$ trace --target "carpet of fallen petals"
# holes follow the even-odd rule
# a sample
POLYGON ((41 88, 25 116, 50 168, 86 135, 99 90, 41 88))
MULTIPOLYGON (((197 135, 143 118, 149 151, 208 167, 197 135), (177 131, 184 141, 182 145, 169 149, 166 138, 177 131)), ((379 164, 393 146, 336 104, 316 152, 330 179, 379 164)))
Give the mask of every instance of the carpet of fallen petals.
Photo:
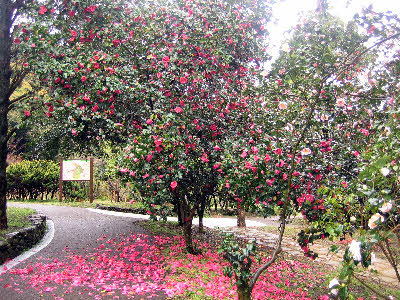
MULTIPOLYGON (((112 238, 102 236, 99 240, 102 244, 96 249, 87 249, 84 255, 77 255, 66 248, 64 255, 57 259, 50 260, 42 258, 38 258, 36 263, 22 268, 9 270, 13 280, 11 284, 2 285, 2 287, 22 291, 21 285, 27 286, 39 294, 49 293, 56 299, 62 299, 67 296, 71 296, 77 293, 88 296, 92 299, 122 299, 142 295, 146 298, 163 296, 168 299, 179 295, 187 299, 194 294, 211 299, 236 299, 236 289, 234 280, 223 275, 223 268, 226 264, 220 255, 205 243, 199 243, 198 247, 203 253, 199 255, 190 255, 184 252, 184 242, 182 237, 173 237, 133 234, 112 238)), ((254 299, 315 299, 313 295, 307 294, 313 287, 323 282, 323 274, 315 270, 309 265, 293 260, 288 261, 282 260, 273 265, 260 278, 253 292, 254 299)))

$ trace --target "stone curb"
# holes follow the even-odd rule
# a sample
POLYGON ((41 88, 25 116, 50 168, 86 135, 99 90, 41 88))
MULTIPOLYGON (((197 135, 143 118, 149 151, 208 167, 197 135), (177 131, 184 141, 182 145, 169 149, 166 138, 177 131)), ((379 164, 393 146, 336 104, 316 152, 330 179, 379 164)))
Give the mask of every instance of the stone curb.
POLYGON ((147 214, 145 209, 141 209, 137 208, 138 209, 128 208, 123 208, 111 206, 103 206, 98 204, 97 203, 95 208, 98 209, 110 211, 122 212, 126 213, 143 214, 147 214))
POLYGON ((30 248, 40 241, 44 235, 46 231, 46 216, 40 213, 29 216, 32 225, 28 227, 23 228, 15 232, 10 233, 6 234, 6 241, 0 241, 0 265, 10 259, 14 258, 20 254, 27 249, 30 248))

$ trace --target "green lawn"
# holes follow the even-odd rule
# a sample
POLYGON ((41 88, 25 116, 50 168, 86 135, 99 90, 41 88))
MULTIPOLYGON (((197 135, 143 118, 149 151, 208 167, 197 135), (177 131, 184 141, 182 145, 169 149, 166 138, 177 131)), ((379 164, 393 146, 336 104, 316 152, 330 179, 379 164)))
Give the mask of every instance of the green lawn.
POLYGON ((38 200, 26 200, 22 201, 14 200, 8 200, 8 202, 23 203, 29 203, 42 204, 62 206, 80 207, 87 208, 95 208, 97 204, 104 206, 111 206, 125 208, 142 208, 144 207, 142 203, 138 201, 136 202, 112 202, 108 200, 99 199, 95 199, 93 203, 91 203, 88 201, 64 201, 60 203, 58 199, 38 200))
POLYGON ((30 223, 28 216, 33 214, 37 212, 36 211, 32 209, 26 208, 7 207, 7 212, 8 224, 9 228, 5 230, 0 230, 0 240, 4 239, 6 233, 12 232, 20 228, 26 227, 31 225, 31 221, 30 223))

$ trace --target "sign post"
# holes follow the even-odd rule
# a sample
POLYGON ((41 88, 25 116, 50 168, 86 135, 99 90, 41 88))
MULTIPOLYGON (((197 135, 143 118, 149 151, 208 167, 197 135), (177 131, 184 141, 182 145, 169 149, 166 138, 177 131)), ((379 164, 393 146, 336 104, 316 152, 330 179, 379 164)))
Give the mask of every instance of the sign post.
POLYGON ((90 160, 64 160, 60 157, 60 181, 59 188, 60 192, 59 197, 59 201, 62 202, 63 188, 63 181, 90 181, 90 192, 89 190, 90 203, 94 202, 93 201, 93 158, 90 158, 90 160))

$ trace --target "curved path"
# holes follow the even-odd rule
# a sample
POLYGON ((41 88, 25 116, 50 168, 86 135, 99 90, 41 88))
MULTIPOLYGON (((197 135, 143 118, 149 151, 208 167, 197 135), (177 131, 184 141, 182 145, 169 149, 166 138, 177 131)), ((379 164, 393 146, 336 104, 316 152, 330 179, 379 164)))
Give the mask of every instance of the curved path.
MULTIPOLYGON (((10 204, 10 206, 20 206, 33 208, 41 212, 50 218, 54 223, 55 232, 54 237, 48 245, 39 252, 19 264, 12 271, 7 271, 0 275, 0 299, 9 300, 62 299, 125 299, 128 298, 122 294, 114 293, 107 293, 107 288, 98 294, 86 286, 81 286, 77 285, 72 289, 53 289, 50 287, 41 289, 32 286, 32 282, 28 282, 20 279, 20 275, 10 273, 16 270, 26 269, 32 266, 36 269, 37 264, 47 264, 50 262, 62 262, 64 259, 71 263, 71 253, 77 257, 81 256, 84 260, 92 254, 95 255, 105 245, 107 240, 112 239, 118 240, 122 235, 133 234, 149 234, 144 229, 135 225, 135 219, 101 214, 80 208, 66 207, 32 204, 10 204)), ((153 299, 165 299, 166 297, 154 295, 153 299)), ((141 296, 136 299, 148 298, 146 296, 141 296)), ((88 270, 82 269, 82 274, 88 270)), ((31 281, 38 279, 32 277, 31 281)), ((57 263, 53 266, 57 269, 57 263)), ((0 266, 2 270, 5 266, 0 266)), ((77 263, 77 265, 84 265, 77 263)))

